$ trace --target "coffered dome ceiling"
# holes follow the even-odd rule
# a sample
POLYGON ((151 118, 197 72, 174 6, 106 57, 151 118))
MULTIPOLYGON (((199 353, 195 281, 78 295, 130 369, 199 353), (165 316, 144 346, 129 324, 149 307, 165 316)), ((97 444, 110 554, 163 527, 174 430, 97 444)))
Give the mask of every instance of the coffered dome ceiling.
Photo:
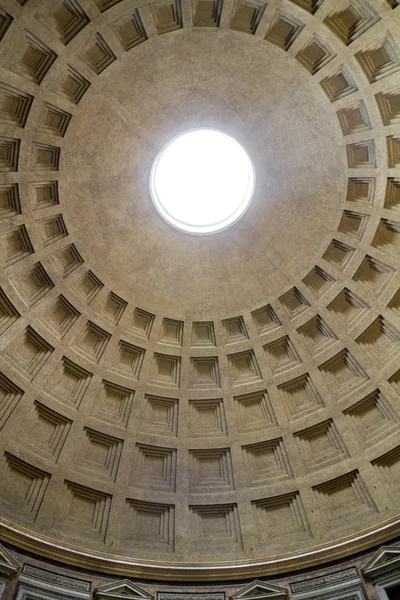
POLYGON ((129 0, 0 0, 0 257, 2 262, 0 298, 1 538, 26 549, 64 562, 113 573, 172 579, 232 578, 276 573, 342 557, 394 537, 399 531, 400 448, 399 443, 400 387, 400 12, 398 0, 270 0, 266 3, 243 0, 182 0, 139 3, 129 0), (232 227, 211 236, 192 236, 174 229, 159 216, 150 198, 149 177, 154 158, 174 135, 198 127, 216 128, 236 138, 250 154, 256 173, 255 197, 245 215, 232 227))

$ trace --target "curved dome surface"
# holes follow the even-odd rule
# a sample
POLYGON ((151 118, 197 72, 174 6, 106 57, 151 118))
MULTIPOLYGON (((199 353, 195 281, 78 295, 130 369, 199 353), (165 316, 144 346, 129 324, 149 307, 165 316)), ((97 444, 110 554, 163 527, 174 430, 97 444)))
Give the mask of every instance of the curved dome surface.
POLYGON ((0 536, 13 544, 54 559, 112 573, 171 579, 241 578, 300 568, 345 556, 394 537, 399 532, 400 410, 400 11, 395 0, 272 0, 266 4, 250 0, 159 0, 138 6, 131 0, 64 0, 56 2, 4 0, 0 5, 0 180, 1 335, 0 376, 0 536), (173 228, 160 217, 151 200, 148 180, 154 159, 173 136, 195 128, 216 128, 240 142, 253 160, 256 177, 255 195, 247 211, 232 227, 211 236, 194 236, 173 228))
POLYGON ((172 316, 201 318, 205 307, 210 314, 229 316, 247 307, 258 306, 291 285, 298 274, 305 275, 326 248, 332 235, 332 219, 340 220, 340 199, 344 196, 347 183, 342 136, 337 121, 331 118, 331 108, 320 88, 297 62, 274 46, 268 47, 262 39, 257 45, 252 37, 229 31, 221 32, 202 28, 188 32, 183 29, 175 38, 166 36, 136 48, 141 60, 133 61, 129 52, 103 73, 101 90, 91 89, 82 101, 65 138, 60 193, 65 199, 65 215, 70 228, 81 241, 79 249, 87 258, 98 276, 106 281, 122 296, 134 297, 138 304, 153 312, 169 310, 172 316), (149 191, 149 177, 152 163, 165 144, 179 132, 205 126, 218 128, 242 143, 253 160, 256 173, 256 187, 251 206, 236 226, 206 240, 178 232, 155 214, 149 191), (96 234, 87 236, 88 225, 96 234), (97 176, 89 176, 88 164, 97 176))

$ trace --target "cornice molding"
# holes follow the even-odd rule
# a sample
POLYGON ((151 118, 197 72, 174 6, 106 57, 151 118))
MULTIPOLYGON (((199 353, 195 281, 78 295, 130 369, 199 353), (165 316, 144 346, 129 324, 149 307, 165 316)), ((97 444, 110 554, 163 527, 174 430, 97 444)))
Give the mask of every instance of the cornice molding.
POLYGON ((251 561, 196 563, 176 563, 164 561, 148 561, 93 551, 65 543, 46 537, 14 524, 4 519, 0 519, 0 540, 37 555, 92 571, 127 577, 142 578, 152 578, 156 580, 207 581, 219 580, 252 579, 284 573, 312 567, 355 554, 400 536, 400 516, 377 526, 368 529, 359 534, 340 539, 332 543, 314 547, 313 549, 280 555, 265 560, 251 561))

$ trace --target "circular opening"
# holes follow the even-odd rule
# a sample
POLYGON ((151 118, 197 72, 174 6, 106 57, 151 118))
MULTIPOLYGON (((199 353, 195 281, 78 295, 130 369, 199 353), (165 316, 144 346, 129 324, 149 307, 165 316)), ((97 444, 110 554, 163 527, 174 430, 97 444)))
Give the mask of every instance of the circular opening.
POLYGON ((253 165, 246 151, 235 139, 219 131, 211 129, 199 129, 186 132, 172 139, 162 150, 153 163, 150 179, 150 188, 152 199, 158 211, 166 221, 178 229, 195 234, 210 234, 226 228, 238 220, 246 210, 254 193, 255 177, 253 165))

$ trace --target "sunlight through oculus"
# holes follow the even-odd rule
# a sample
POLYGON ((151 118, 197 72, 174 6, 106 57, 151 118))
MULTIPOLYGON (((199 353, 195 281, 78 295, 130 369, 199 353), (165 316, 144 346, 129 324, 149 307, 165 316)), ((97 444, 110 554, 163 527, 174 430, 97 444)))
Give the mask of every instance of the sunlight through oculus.
POLYGON ((157 156, 153 164, 150 177, 150 190, 153 201, 158 211, 166 221, 178 229, 195 234, 210 234, 226 228, 234 223, 246 210, 252 198, 255 182, 255 175, 252 163, 247 153, 241 145, 231 137, 219 131, 211 129, 199 129, 186 132, 172 139, 157 156))

